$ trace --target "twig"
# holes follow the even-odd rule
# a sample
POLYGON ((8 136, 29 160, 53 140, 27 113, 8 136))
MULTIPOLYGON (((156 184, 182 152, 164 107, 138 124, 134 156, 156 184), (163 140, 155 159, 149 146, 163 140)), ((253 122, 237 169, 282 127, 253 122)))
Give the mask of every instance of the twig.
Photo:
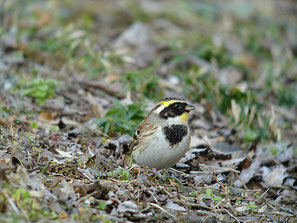
POLYGON ((12 208, 16 213, 19 213, 19 209, 18 208, 15 204, 7 195, 3 193, 3 194, 6 198, 8 202, 12 208))
POLYGON ((154 192, 153 192, 149 190, 147 192, 151 195, 156 203, 158 203, 158 201, 154 195, 154 192))
POLYGON ((176 217, 164 209, 160 206, 154 203, 148 203, 148 204, 153 206, 161 210, 167 214, 174 218, 175 221, 176 219, 176 217))
POLYGON ((86 173, 83 173, 83 174, 86 178, 92 182, 94 182, 94 180, 89 177, 86 173))
POLYGON ((189 56, 188 59, 190 62, 197 66, 202 67, 207 70, 212 72, 213 73, 217 75, 219 73, 219 69, 217 67, 203 59, 195 56, 189 56))
POLYGON ((13 210, 17 213, 22 213, 25 218, 27 221, 28 222, 29 222, 29 218, 27 214, 21 207, 19 209, 14 202, 13 203, 12 199, 9 199, 11 198, 6 195, 8 194, 2 193, 7 200, 8 202, 11 206, 13 210))
POLYGON ((258 202, 262 199, 269 190, 269 187, 260 197, 257 201, 258 202))
POLYGON ((245 189, 247 190, 248 188, 245 183, 237 172, 235 172, 235 174, 239 180, 242 184, 245 189))
POLYGON ((242 192, 261 192, 261 189, 245 189, 232 186, 229 187, 237 190, 238 190, 242 192))
MULTIPOLYGON (((208 211, 200 210, 196 210, 194 211, 204 215, 211 216, 217 219, 218 218, 218 214, 216 213, 215 213, 208 211)), ((225 210, 223 209, 216 209, 221 211, 218 212, 220 213, 225 212, 225 210)))
POLYGON ((294 217, 295 215, 288 213, 276 211, 275 211, 271 213, 273 214, 280 215, 290 217, 294 217))
POLYGON ((220 211, 224 209, 217 209, 202 205, 194 203, 189 203, 191 204, 187 204, 191 207, 198 208, 202 208, 208 210, 222 212, 220 211))
POLYGON ((84 200, 85 200, 97 193, 98 193, 98 191, 94 191, 89 194, 87 194, 87 195, 80 198, 76 201, 73 203, 77 204, 83 201, 84 200))
POLYGON ((93 94, 88 93, 87 95, 87 99, 89 102, 91 106, 91 109, 95 117, 99 118, 104 116, 105 114, 105 112, 102 106, 98 103, 96 101, 92 95, 93 94))
POLYGON ((226 192, 227 190, 223 184, 218 180, 214 172, 209 169, 206 165, 202 164, 199 165, 199 166, 202 170, 203 171, 208 174, 212 176, 214 179, 224 190, 226 192))
POLYGON ((223 188, 226 193, 227 189, 217 178, 214 172, 212 172, 212 176, 219 185, 223 188))
POLYGON ((122 88, 114 84, 111 84, 100 81, 81 81, 83 80, 79 81, 79 84, 81 84, 86 87, 92 87, 100 90, 103 91, 108 94, 118 98, 125 98, 126 94, 121 91, 122 88))
POLYGON ((99 129, 95 130, 100 134, 104 136, 105 137, 109 138, 109 135, 108 135, 99 129))
POLYGON ((277 210, 274 206, 267 202, 265 202, 266 204, 267 205, 272 209, 276 210, 274 211, 277 212, 277 210))
POLYGON ((215 205, 214 208, 216 208, 222 204, 223 203, 223 199, 222 201, 218 202, 219 203, 215 205))
POLYGON ((190 175, 186 173, 173 168, 170 168, 169 170, 179 173, 186 176, 190 176, 190 175))
POLYGON ((171 199, 175 197, 176 196, 173 196, 170 192, 165 189, 165 187, 161 186, 160 185, 160 189, 166 193, 171 199))
POLYGON ((127 184, 132 183, 137 181, 137 179, 129 180, 125 181, 121 181, 114 179, 110 178, 109 180, 110 180, 117 183, 125 184, 126 183, 127 184))
POLYGON ((240 223, 240 220, 233 215, 226 209, 224 210, 233 218, 238 222, 240 223))
POLYGON ((232 168, 223 168, 230 171, 231 171, 235 173, 239 173, 241 172, 232 168))

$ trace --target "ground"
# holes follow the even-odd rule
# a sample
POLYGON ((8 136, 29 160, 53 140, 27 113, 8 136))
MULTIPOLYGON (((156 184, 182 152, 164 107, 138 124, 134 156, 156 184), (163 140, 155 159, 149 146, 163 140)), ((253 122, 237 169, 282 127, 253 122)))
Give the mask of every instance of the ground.
POLYGON ((240 0, 222 1, 166 0, 162 1, 144 0, 60 1, 56 0, 46 1, 3 0, 0 5, 0 222, 7 222, 234 222, 296 222, 297 208, 296 200, 297 138, 297 6, 294 0, 276 0, 256 1, 240 0), (195 106, 189 120, 192 136, 191 147, 182 160, 166 172, 147 169, 134 163, 126 147, 137 127, 156 102, 165 96, 183 98, 195 106))

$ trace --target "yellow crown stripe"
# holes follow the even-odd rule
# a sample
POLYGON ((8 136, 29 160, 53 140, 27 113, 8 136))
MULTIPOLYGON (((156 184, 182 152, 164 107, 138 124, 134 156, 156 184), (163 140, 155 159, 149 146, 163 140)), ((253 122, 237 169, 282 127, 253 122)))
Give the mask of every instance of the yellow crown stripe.
POLYGON ((160 103, 166 107, 167 107, 172 104, 176 102, 182 102, 179 100, 170 100, 168 101, 161 101, 160 103))

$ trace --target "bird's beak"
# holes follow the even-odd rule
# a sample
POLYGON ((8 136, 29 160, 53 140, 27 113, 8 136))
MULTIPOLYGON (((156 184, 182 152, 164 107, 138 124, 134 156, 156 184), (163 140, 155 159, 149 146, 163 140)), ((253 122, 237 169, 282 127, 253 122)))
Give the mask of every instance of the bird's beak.
POLYGON ((185 108, 186 111, 189 112, 194 109, 196 108, 192 105, 190 105, 188 104, 185 108))

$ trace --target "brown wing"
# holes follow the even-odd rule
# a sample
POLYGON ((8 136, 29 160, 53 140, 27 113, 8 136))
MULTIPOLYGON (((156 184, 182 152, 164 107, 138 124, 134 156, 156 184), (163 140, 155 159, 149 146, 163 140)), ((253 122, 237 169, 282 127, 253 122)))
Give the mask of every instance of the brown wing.
POLYGON ((154 126, 154 125, 147 122, 146 123, 146 119, 142 121, 142 122, 139 126, 132 139, 130 143, 129 142, 129 147, 128 147, 131 154, 134 149, 139 143, 142 138, 145 137, 146 137, 154 133, 154 130, 156 130, 157 126, 154 126))
POLYGON ((160 104, 157 104, 154 109, 152 109, 146 117, 141 123, 139 126, 132 139, 128 146, 130 154, 132 152, 137 145, 138 145, 140 140, 142 140, 141 138, 148 136, 154 133, 154 130, 158 129, 156 128, 158 127, 153 125, 148 122, 148 116, 149 118, 152 113, 152 112, 161 106, 160 104))

